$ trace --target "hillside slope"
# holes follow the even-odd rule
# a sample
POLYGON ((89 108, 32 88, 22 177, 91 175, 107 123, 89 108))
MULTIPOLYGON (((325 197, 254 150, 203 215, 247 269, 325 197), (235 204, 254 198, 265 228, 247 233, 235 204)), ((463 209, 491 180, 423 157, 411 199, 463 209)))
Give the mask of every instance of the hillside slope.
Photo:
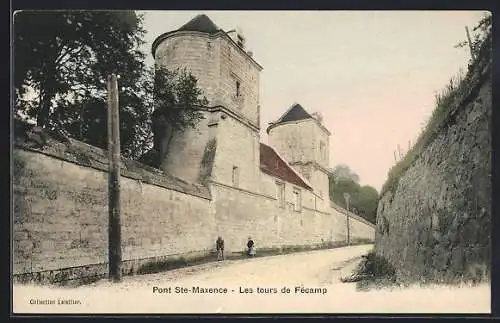
POLYGON ((489 276, 491 251, 491 129, 492 93, 491 52, 486 46, 471 66, 466 76, 445 107, 443 117, 430 133, 424 134, 427 138, 425 144, 421 146, 397 177, 391 179, 391 185, 381 193, 377 213, 376 253, 386 258, 395 268, 399 279, 403 281, 440 281, 475 280, 489 276))

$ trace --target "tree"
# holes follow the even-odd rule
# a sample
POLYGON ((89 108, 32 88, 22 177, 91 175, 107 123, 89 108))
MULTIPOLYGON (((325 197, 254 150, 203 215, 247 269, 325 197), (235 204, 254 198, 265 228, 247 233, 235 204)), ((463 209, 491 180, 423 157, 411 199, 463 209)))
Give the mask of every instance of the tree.
POLYGON ((345 208, 347 207, 344 197, 345 192, 350 195, 350 211, 351 211, 373 223, 375 223, 378 201, 378 193, 375 188, 368 186, 361 186, 359 183, 359 176, 346 165, 338 165, 333 170, 329 177, 330 185, 330 197, 333 202, 345 208))
POLYGON ((332 170, 332 174, 336 181, 337 180, 351 180, 356 183, 360 182, 359 181, 359 176, 349 168, 349 166, 342 164, 337 166, 332 170))
MULTIPOLYGON (((474 34, 471 40, 470 49, 472 53, 472 59, 480 55, 480 51, 482 47, 491 47, 492 37, 492 14, 486 14, 478 23, 473 29, 474 34)), ((468 40, 464 40, 456 45, 455 47, 460 48, 469 47, 468 40)))
POLYGON ((349 166, 343 164, 335 166, 329 177, 330 187, 330 198, 336 203, 346 208, 346 204, 343 197, 344 193, 348 193, 352 196, 356 195, 360 187, 358 183, 359 181, 359 177, 356 173, 351 170, 349 166))
POLYGON ((151 118, 151 127, 154 138, 153 148, 141 157, 141 161, 154 167, 160 167, 169 148, 172 137, 175 131, 182 132, 189 128, 195 128, 199 122, 204 117, 199 109, 208 106, 208 100, 203 96, 203 92, 197 85, 197 79, 189 72, 185 69, 181 69, 169 70, 161 66, 157 66, 154 75, 154 80, 152 87, 148 87, 150 95, 149 99, 153 107, 153 112, 151 118))
POLYGON ((353 197, 357 195, 360 188, 359 184, 358 184, 352 180, 348 179, 343 179, 335 180, 334 178, 330 178, 330 196, 333 201, 341 206, 346 207, 346 204, 344 200, 344 193, 349 193, 353 197))
POLYGON ((375 223, 378 204, 378 193, 376 189, 370 186, 362 186, 354 197, 352 203, 355 207, 359 215, 363 217, 373 223, 375 223))
POLYGON ((166 130, 157 123, 161 119, 166 121, 170 136, 157 136, 156 146, 161 146, 160 142, 168 146, 172 131, 195 126, 202 115, 192 107, 208 104, 197 84, 196 78, 185 70, 168 71, 160 66, 157 71, 144 63, 145 55, 138 49, 144 42, 143 17, 132 11, 23 11, 15 13, 14 22, 14 78, 16 93, 15 113, 34 119, 39 127, 64 129, 71 137, 105 149, 107 145, 107 90, 105 80, 110 73, 119 74, 120 143, 123 156, 137 159, 147 153, 153 145, 152 127, 158 133, 166 130))
POLYGON ((138 138, 143 135, 140 131, 149 118, 149 110, 142 102, 145 68, 144 61, 145 55, 138 49, 143 43, 144 30, 142 26, 142 16, 137 15, 132 11, 20 11, 14 15, 14 82, 16 93, 16 114, 22 113, 36 119, 37 126, 48 128, 64 128, 74 138, 105 148, 106 144, 106 77, 111 73, 119 74, 120 98, 120 121, 122 150, 125 155, 133 155, 133 147, 138 138), (26 95, 28 90, 32 90, 35 95, 26 95))

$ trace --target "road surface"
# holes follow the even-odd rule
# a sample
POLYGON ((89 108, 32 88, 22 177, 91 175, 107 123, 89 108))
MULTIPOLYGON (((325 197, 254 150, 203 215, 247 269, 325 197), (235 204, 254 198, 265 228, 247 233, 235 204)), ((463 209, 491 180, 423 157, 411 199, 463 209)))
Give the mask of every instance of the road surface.
POLYGON ((490 286, 486 285, 472 288, 431 287, 423 288, 416 287, 402 290, 376 290, 367 292, 357 291, 354 283, 340 283, 339 278, 353 270, 362 255, 367 253, 373 246, 363 245, 269 257, 211 263, 155 274, 125 277, 121 283, 114 284, 104 280, 91 285, 74 288, 54 288, 14 285, 14 312, 61 313, 490 313, 490 286))

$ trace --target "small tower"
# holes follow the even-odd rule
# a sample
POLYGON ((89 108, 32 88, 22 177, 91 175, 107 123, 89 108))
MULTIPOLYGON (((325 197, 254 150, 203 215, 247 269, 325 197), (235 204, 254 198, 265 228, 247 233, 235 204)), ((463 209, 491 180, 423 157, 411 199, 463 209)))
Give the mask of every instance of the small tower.
POLYGON ((329 171, 329 139, 330 133, 322 124, 322 118, 319 113, 309 114, 300 104, 296 103, 289 108, 278 120, 270 125, 267 129, 270 144, 284 157, 291 166, 310 182, 316 193, 325 200, 329 202, 329 181, 328 177, 329 171))

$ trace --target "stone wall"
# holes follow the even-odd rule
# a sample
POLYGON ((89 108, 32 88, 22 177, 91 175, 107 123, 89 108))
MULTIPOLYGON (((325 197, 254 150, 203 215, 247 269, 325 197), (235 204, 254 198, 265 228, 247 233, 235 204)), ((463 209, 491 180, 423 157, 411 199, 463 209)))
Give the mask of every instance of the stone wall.
MULTIPOLYGON (((209 101, 209 107, 202 108, 205 117, 196 128, 174 133, 167 156, 162 165, 165 173, 126 159, 121 160, 122 255, 125 273, 134 273, 145 263, 169 257, 206 255, 213 251, 216 236, 223 235, 228 252, 242 252, 248 236, 252 236, 258 248, 279 248, 289 246, 318 246, 346 240, 346 216, 336 208, 329 207, 327 175, 310 169, 310 177, 324 196, 285 183, 285 203, 279 204, 276 197, 276 180, 260 171, 259 102, 259 73, 262 68, 224 33, 209 34, 192 31, 181 31, 168 34, 156 48, 155 63, 169 69, 186 68, 198 79, 198 84, 209 101), (300 208, 294 204, 294 189, 301 192, 300 208)), ((41 145, 17 134, 14 155, 14 273, 23 281, 62 281, 102 275, 107 272, 108 185, 106 152, 71 139, 66 144, 50 138, 41 145)), ((320 138, 328 146, 327 134, 309 119, 301 124, 284 125, 274 129, 271 139, 280 153, 287 152, 284 156, 287 161, 319 161, 328 164, 328 154, 322 160, 319 151, 320 138), (287 150, 289 143, 293 143, 291 151, 287 150)), ((351 216, 351 241, 374 241, 374 225, 351 216)))
MULTIPOLYGON (((211 190, 214 200, 215 215, 217 224, 217 232, 225 238, 226 248, 230 251, 239 251, 244 247, 250 235, 255 242, 257 249, 281 248, 289 246, 319 246, 324 243, 339 242, 345 242, 347 226, 345 213, 338 208, 331 208, 328 213, 316 210, 312 192, 302 189, 301 193, 303 198, 300 210, 296 210, 292 193, 295 186, 285 182, 285 204, 281 207, 275 194, 262 194, 240 189, 236 189, 219 183, 211 182, 211 190)), ((374 225, 352 214, 350 220, 350 229, 351 241, 373 241, 375 236, 374 225)), ((274 178, 263 174, 270 182, 274 182, 274 178)))
MULTIPOLYGON (((108 211, 108 203, 107 199, 108 181, 106 172, 59 159, 36 152, 16 149, 14 153, 14 177, 13 272, 15 274, 56 270, 64 268, 97 265, 107 263, 108 211)), ((122 256, 124 261, 134 261, 164 255, 186 254, 192 251, 209 252, 212 248, 215 231, 215 221, 210 209, 209 195, 202 197, 165 187, 150 184, 147 179, 137 179, 124 172, 121 183, 122 235, 122 256)))
POLYGON ((241 188, 253 191, 258 192, 260 187, 260 155, 259 134, 237 120, 227 115, 226 118, 221 118, 215 131, 215 135, 217 139, 217 152, 213 164, 212 179, 217 182, 232 186, 233 184, 233 168, 237 166, 237 181, 236 185, 241 188))
POLYGON ((455 98, 447 108, 446 116, 429 142, 416 157, 411 165, 399 179, 396 186, 382 195, 378 206, 376 242, 376 252, 385 257, 396 269, 399 277, 404 280, 413 280, 452 281, 487 276, 490 268, 491 246, 491 146, 491 115, 492 105, 491 62, 488 56, 475 64, 460 88, 455 98))
POLYGON ((322 209, 327 210, 330 205, 329 200, 330 202, 329 195, 329 184, 330 186, 328 175, 325 170, 319 167, 315 164, 313 164, 311 176, 311 181, 316 189, 317 193, 322 199, 324 201, 322 209))
MULTIPOLYGON (((349 226, 351 241, 364 240, 375 241, 375 234, 374 225, 365 219, 353 213, 349 212, 349 226)), ((347 211, 341 207, 331 202, 331 212, 336 218, 336 226, 338 226, 342 236, 346 237, 347 227, 347 211)))
MULTIPOLYGON (((224 236, 228 252, 243 252, 248 235, 254 238, 258 248, 265 249, 292 246, 324 246, 329 243, 345 241, 345 216, 341 211, 321 212, 316 207, 318 197, 306 190, 302 190, 302 203, 300 212, 293 210, 293 185, 285 182, 286 202, 283 209, 277 204, 275 178, 262 173, 258 176, 261 181, 257 189, 244 189, 208 180, 207 187, 186 182, 163 172, 123 158, 121 165, 122 252, 124 274, 135 273, 148 262, 181 257, 201 257, 213 253, 215 237, 224 236)), ((13 267, 15 279, 21 281, 48 282, 87 281, 105 276, 107 272, 108 181, 106 152, 75 140, 65 143, 50 138, 42 148, 30 140, 16 138, 13 154, 14 162, 13 185, 14 206, 13 223, 13 267)), ((352 241, 373 242, 374 226, 360 220, 351 220, 352 241)))

